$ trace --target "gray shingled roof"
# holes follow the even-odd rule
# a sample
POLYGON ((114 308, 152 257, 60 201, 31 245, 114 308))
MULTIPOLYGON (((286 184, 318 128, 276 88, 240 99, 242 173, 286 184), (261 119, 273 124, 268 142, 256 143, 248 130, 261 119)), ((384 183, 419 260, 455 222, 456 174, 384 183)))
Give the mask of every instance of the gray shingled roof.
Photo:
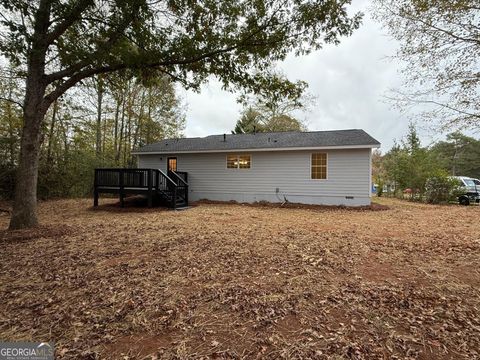
POLYGON ((294 148, 360 146, 371 147, 378 147, 380 143, 364 131, 360 129, 353 129, 349 130, 322 131, 306 132, 276 132, 249 134, 226 134, 224 139, 224 135, 212 135, 207 137, 168 139, 142 147, 134 152, 138 154, 143 153, 165 153, 186 152, 209 151, 222 151, 254 149, 283 149, 294 148))

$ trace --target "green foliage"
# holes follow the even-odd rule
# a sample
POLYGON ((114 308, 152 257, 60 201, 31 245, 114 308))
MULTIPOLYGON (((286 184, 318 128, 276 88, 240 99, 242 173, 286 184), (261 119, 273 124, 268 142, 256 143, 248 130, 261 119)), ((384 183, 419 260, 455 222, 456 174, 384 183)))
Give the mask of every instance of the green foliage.
POLYGON ((212 75, 220 79, 226 88, 241 88, 251 92, 277 89, 279 93, 294 95, 298 90, 298 85, 271 75, 268 70, 275 63, 284 59, 289 53, 304 54, 321 47, 326 43, 338 44, 340 36, 349 36, 360 24, 362 14, 351 15, 346 11, 351 0, 341 1, 336 0, 321 2, 315 0, 297 1, 203 1, 191 2, 181 0, 159 1, 137 0, 123 1, 82 0, 65 2, 60 0, 38 0, 27 2, 23 0, 0 0, 1 24, 0 50, 13 64, 25 67, 29 56, 41 55, 45 50, 51 73, 45 77, 46 85, 53 85, 52 101, 60 93, 85 78, 96 74, 128 69, 144 73, 146 69, 155 69, 190 88, 196 89, 212 75), (36 44, 35 30, 44 39, 36 44), (35 54, 27 52, 33 46, 39 51, 35 54))
POLYGON ((452 179, 451 175, 478 177, 480 165, 480 141, 457 132, 448 135, 446 141, 441 141, 428 148, 422 147, 414 125, 410 124, 408 133, 400 145, 395 143, 391 150, 383 156, 374 153, 373 160, 373 176, 377 184, 383 181, 387 184, 394 184, 400 192, 411 188, 412 198, 423 199, 430 203, 439 203, 454 200, 465 190, 459 187, 458 180, 452 179))
MULTIPOLYGON (((38 197, 44 199, 55 197, 70 197, 85 196, 91 193, 93 185, 93 175, 95 167, 135 166, 135 160, 130 151, 146 143, 150 143, 168 137, 181 137, 185 126, 185 115, 182 103, 177 96, 172 82, 163 76, 157 78, 139 79, 128 73, 104 76, 104 86, 100 88, 95 86, 95 82, 87 82, 75 93, 66 96, 54 103, 47 115, 42 131, 43 140, 40 155, 38 189, 38 197), (101 120, 99 129, 96 123, 96 113, 99 107, 98 98, 99 90, 103 93, 100 109, 101 120), (97 153, 97 135, 100 135, 100 149, 97 153)), ((0 181, 0 198, 12 198, 15 174, 17 168, 22 118, 20 107, 9 101, 0 101, 0 181)), ((3 97, 11 93, 15 99, 18 95, 13 90, 19 85, 13 81, 8 81, 0 79, 0 89, 4 89, 3 97)))
POLYGON ((20 106, 12 101, 18 100, 19 97, 17 83, 10 76, 10 71, 7 71, 0 73, 0 166, 14 167, 16 162, 19 150, 19 139, 22 128, 22 115, 20 106))
POLYGON ((427 179, 438 173, 441 168, 436 159, 428 149, 421 146, 414 124, 410 124, 408 133, 401 145, 395 144, 389 152, 384 157, 384 164, 385 170, 388 175, 388 180, 394 183, 399 190, 403 190, 410 189, 412 193, 412 198, 422 198, 425 190, 425 186, 427 179))
POLYGON ((265 127, 269 131, 275 132, 288 131, 306 131, 307 129, 305 125, 299 120, 293 117, 288 115, 282 114, 271 118, 266 122, 265 127))
POLYGON ((387 181, 387 174, 385 168, 384 162, 384 158, 379 150, 375 149, 372 153, 372 179, 374 184, 376 184, 376 192, 378 197, 381 197, 383 194, 383 188, 387 181))
POLYGON ((264 129, 260 121, 261 115, 259 112, 251 107, 247 107, 243 112, 240 119, 236 122, 235 128, 232 132, 232 134, 238 134, 258 132, 263 132, 264 129))
POLYGON ((383 180, 380 180, 376 182, 377 186, 376 191, 376 193, 378 197, 382 197, 383 196, 383 192, 384 182, 383 180))
POLYGON ((426 182, 425 189, 425 200, 429 203, 436 204, 448 202, 456 199, 458 195, 457 190, 461 183, 456 179, 448 176, 447 172, 442 171, 435 176, 428 178, 426 182))
POLYGON ((432 152, 443 168, 445 168, 451 175, 466 176, 476 178, 480 178, 480 141, 465 135, 459 132, 455 132, 447 135, 447 141, 441 141, 433 145, 431 149, 432 152))
POLYGON ((232 133, 242 133, 255 131, 260 132, 301 131, 307 130, 306 125, 295 117, 295 112, 306 110, 313 101, 312 97, 305 94, 307 86, 306 82, 298 82, 295 84, 288 84, 285 77, 278 74, 273 74, 268 86, 258 94, 252 98, 242 96, 240 101, 247 105, 236 125, 232 133))

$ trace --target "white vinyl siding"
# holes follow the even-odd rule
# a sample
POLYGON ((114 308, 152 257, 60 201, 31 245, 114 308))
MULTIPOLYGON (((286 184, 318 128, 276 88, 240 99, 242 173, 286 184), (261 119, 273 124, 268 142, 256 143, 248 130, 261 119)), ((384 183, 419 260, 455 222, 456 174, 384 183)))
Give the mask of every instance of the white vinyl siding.
MULTIPOLYGON (((370 157, 371 149, 330 150, 321 152, 327 154, 327 179, 317 180, 311 178, 311 155, 316 151, 286 151, 264 152, 249 152, 251 159, 251 168, 247 171, 233 171, 226 167, 226 153, 173 154, 169 155, 139 155, 139 167, 166 169, 166 160, 168 156, 176 156, 178 160, 178 171, 188 171, 188 180, 192 199, 200 199, 249 201, 282 201, 286 199, 292 202, 346 204, 364 205, 370 202, 370 157), (330 202, 329 198, 337 198, 330 202)), ((248 155, 239 152, 238 155, 248 155)))

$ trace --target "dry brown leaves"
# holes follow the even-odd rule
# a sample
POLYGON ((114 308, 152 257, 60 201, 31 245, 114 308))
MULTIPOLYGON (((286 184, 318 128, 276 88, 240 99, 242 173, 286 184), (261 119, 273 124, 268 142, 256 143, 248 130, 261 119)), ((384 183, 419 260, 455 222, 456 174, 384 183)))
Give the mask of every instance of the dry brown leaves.
MULTIPOLYGON (((478 358, 480 346, 480 274, 478 268, 480 257, 480 207, 430 206, 385 199, 381 201, 391 209, 380 211, 298 207, 252 206, 233 204, 200 204, 188 210, 179 212, 151 209, 119 208, 111 204, 92 211, 90 200, 66 200, 40 203, 41 228, 21 232, 0 231, 0 340, 54 340, 59 359, 134 358, 264 358, 443 359, 478 358)), ((8 213, 0 216, 0 229, 7 229, 8 213)))

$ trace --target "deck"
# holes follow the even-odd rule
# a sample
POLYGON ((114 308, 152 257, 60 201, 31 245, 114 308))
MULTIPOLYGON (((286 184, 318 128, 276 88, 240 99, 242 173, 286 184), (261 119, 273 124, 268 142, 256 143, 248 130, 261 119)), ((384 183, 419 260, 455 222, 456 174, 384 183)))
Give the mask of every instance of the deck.
POLYGON ((148 201, 148 206, 152 207, 154 198, 158 198, 164 205, 174 209, 180 208, 188 206, 188 174, 185 172, 179 172, 169 171, 168 174, 158 169, 153 169, 143 168, 139 169, 121 168, 101 168, 95 169, 94 188, 94 207, 98 206, 100 193, 118 194, 121 206, 124 207, 124 199, 127 194, 137 194, 146 196, 148 201))

